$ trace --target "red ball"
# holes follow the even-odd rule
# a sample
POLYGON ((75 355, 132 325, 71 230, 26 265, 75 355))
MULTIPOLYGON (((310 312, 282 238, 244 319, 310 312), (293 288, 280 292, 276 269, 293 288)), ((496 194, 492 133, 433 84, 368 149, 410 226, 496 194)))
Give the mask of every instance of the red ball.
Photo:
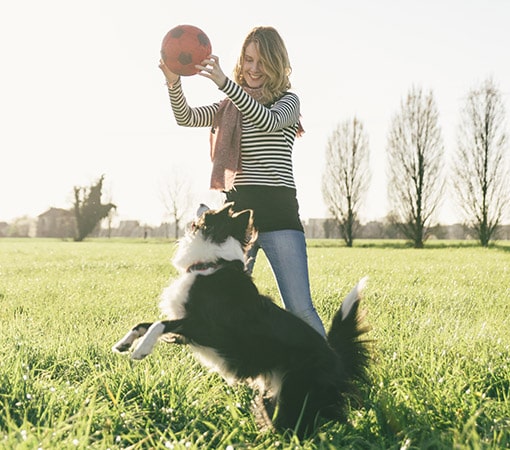
POLYGON ((210 55, 212 50, 210 41, 206 34, 199 28, 191 25, 180 25, 173 28, 167 33, 163 39, 161 49, 161 56, 166 66, 173 72, 179 75, 186 76, 194 75, 200 71, 194 67, 199 64, 210 55))

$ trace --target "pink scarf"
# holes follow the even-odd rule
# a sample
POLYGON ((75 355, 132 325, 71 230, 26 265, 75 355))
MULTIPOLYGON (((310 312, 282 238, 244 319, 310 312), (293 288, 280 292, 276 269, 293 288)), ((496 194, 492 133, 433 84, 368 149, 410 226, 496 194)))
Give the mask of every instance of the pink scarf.
MULTIPOLYGON (((217 190, 228 191, 232 189, 236 173, 242 172, 241 149, 242 123, 242 115, 233 102, 228 97, 221 102, 218 110, 215 116, 210 137, 212 169, 210 188, 217 190)), ((264 104, 265 100, 263 97, 261 88, 253 89, 245 86, 244 90, 252 96, 257 101, 264 104)))

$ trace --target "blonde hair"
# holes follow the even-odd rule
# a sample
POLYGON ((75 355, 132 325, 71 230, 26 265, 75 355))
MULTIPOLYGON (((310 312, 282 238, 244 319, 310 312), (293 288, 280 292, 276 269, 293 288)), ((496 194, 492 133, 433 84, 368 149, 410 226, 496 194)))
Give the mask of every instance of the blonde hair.
POLYGON ((246 85, 242 72, 246 49, 250 43, 255 43, 259 52, 260 57, 267 79, 262 88, 263 97, 274 100, 280 97, 285 92, 291 88, 289 77, 292 71, 287 51, 283 40, 277 31, 272 27, 264 27, 260 26, 253 29, 247 36, 243 44, 241 53, 234 70, 234 77, 236 82, 242 86, 246 85))

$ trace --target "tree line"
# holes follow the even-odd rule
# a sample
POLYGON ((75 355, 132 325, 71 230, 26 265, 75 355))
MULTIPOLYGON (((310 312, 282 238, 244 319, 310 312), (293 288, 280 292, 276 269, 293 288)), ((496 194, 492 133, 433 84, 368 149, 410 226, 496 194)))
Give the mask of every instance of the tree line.
MULTIPOLYGON (((506 114, 501 93, 492 78, 489 78, 469 91, 461 108, 453 166, 447 167, 437 107, 432 91, 413 86, 401 101, 399 109, 390 123, 386 147, 388 184, 387 189, 390 210, 388 218, 417 249, 423 247, 442 200, 446 194, 451 194, 462 212, 464 225, 473 232, 482 246, 487 246, 493 240, 510 203, 510 177, 508 138, 506 127, 506 114)), ((359 211, 367 194, 370 178, 369 158, 370 154, 368 135, 361 120, 355 116, 337 125, 328 140, 326 151, 326 164, 322 178, 322 190, 325 203, 336 222, 347 246, 352 246, 357 233, 359 211)))
MULTIPOLYGON (((426 91, 419 87, 412 87, 401 101, 399 110, 391 120, 387 137, 386 150, 388 183, 387 190, 390 210, 386 220, 417 248, 423 247, 434 225, 435 215, 445 195, 452 195, 463 215, 463 224, 483 247, 493 241, 510 204, 510 162, 505 108, 501 93, 491 77, 469 91, 461 108, 453 165, 447 167, 437 107, 432 91, 426 91)), ((352 246, 360 230, 359 211, 366 197, 371 177, 369 165, 370 155, 368 134, 362 121, 357 116, 338 124, 329 137, 326 148, 326 163, 322 178, 322 191, 324 200, 347 246, 352 246)), ((104 174, 90 187, 74 187, 73 213, 76 225, 75 241, 82 241, 117 207, 112 203, 101 203, 104 174)), ((161 201, 174 223, 174 234, 177 239, 185 213, 190 209, 190 182, 175 172, 161 189, 161 201)))

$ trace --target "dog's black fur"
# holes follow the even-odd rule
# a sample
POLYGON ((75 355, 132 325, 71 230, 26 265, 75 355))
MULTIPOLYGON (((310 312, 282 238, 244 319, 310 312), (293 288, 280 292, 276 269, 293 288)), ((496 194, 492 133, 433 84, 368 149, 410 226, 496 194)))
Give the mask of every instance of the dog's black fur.
POLYGON ((369 357, 366 342, 360 338, 368 329, 361 324, 359 308, 359 286, 353 290, 335 316, 326 340, 310 326, 291 313, 275 305, 271 299, 259 293, 251 278, 244 270, 244 258, 252 231, 250 210, 235 214, 228 205, 219 211, 207 211, 196 221, 179 246, 174 263, 183 274, 164 292, 161 307, 168 319, 160 322, 139 324, 114 346, 113 350, 123 352, 129 350, 136 339, 144 336, 132 354, 133 358, 140 359, 150 353, 158 338, 163 335, 170 341, 191 344, 201 362, 221 373, 227 381, 246 381, 257 387, 258 393, 255 401, 257 421, 281 430, 290 428, 302 436, 313 431, 319 416, 335 420, 345 420, 349 399, 356 395, 355 381, 365 380, 369 357))

